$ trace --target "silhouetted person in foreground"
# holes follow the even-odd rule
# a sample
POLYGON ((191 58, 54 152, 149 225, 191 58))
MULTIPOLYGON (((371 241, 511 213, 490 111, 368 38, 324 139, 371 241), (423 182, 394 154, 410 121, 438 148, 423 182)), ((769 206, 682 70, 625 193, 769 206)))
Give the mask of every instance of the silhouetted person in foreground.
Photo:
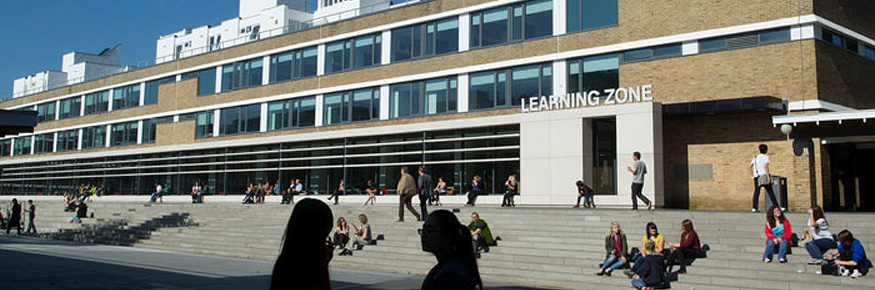
POLYGON ((421 233, 422 251, 433 253, 438 260, 438 264, 431 269, 423 282, 421 290, 466 290, 483 289, 482 281, 480 277, 472 242, 472 238, 469 229, 461 224, 453 213, 446 210, 438 210, 431 213, 425 221, 421 233))
POLYGON ((17 199, 13 198, 12 203, 12 207, 10 216, 7 225, 6 230, 6 234, 9 234, 12 227, 15 227, 17 230, 17 234, 21 235, 21 213, 22 209, 20 204, 17 199))
POLYGON ((333 256, 333 247, 328 239, 328 235, 332 228, 333 215, 329 207, 322 201, 307 198, 298 202, 295 206, 286 228, 281 252, 274 266, 271 281, 271 289, 302 289, 307 290, 320 289, 331 289, 329 277, 328 264, 333 256))

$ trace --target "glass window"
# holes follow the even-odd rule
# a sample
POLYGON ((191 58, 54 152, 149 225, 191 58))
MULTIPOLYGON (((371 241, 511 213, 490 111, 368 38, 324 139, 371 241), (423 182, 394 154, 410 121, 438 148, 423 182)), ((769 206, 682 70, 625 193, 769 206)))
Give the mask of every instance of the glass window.
POLYGON ((875 60, 875 49, 867 46, 865 47, 864 48, 864 56, 871 59, 875 60))
POLYGON ((139 106, 140 92, 140 84, 132 85, 113 89, 113 110, 117 110, 126 108, 135 107, 139 106))
POLYGON ((781 29, 777 29, 763 32, 759 34, 759 42, 760 44, 781 42, 785 42, 790 41, 790 30, 785 28, 781 29))
POLYGON ((424 109, 426 115, 438 114, 456 111, 457 103, 457 82, 455 77, 443 78, 425 81, 425 94, 424 109))
POLYGON ((21 137, 15 138, 14 143, 13 154, 14 156, 29 155, 31 154, 31 148, 32 136, 25 137, 21 137))
POLYGON ((609 54, 607 55, 593 56, 569 61, 568 85, 569 93, 586 92, 593 90, 601 90, 618 87, 619 83, 619 54, 609 54))
POLYGON ((553 35, 552 24, 553 23, 552 12, 553 5, 551 0, 538 0, 525 3, 525 38, 529 39, 553 35))
POLYGON ((325 73, 331 73, 356 68, 368 67, 381 64, 381 38, 380 34, 373 34, 355 38, 333 42, 326 45, 326 50, 325 73))
POLYGON ((56 143, 57 143, 57 152, 65 151, 76 150, 78 142, 78 135, 79 129, 75 129, 71 130, 58 132, 56 143))
POLYGON ((316 68, 317 46, 303 49, 271 55, 270 74, 270 83, 283 81, 316 75, 316 68))
POLYGON ((471 47, 483 47, 501 44, 509 42, 535 38, 552 35, 552 0, 535 0, 518 4, 477 12, 471 14, 471 47))
POLYGON ((669 45, 660 46, 652 48, 653 54, 653 58, 662 58, 678 56, 682 55, 682 49, 681 44, 673 44, 669 45))
POLYGON ((344 70, 343 61, 344 45, 345 41, 336 42, 330 43, 326 45, 325 66, 325 73, 338 72, 344 70))
POLYGON ((49 153, 53 152, 54 138, 54 133, 49 133, 45 134, 35 135, 34 140, 34 153, 37 154, 45 153, 49 153))
POLYGON ((212 137, 214 124, 213 120, 213 111, 204 111, 196 114, 196 127, 195 138, 199 138, 212 137))
POLYGON ((472 74, 470 75, 469 106, 472 110, 499 107, 517 106, 521 104, 523 98, 538 96, 547 96, 552 94, 552 68, 550 64, 539 64, 472 74))
POLYGON ((390 118, 401 118, 417 114, 413 112, 418 112, 418 108, 413 105, 418 102, 414 101, 414 99, 418 99, 417 93, 418 95, 419 88, 418 83, 406 83, 402 84, 394 85, 390 87, 390 118))
POLYGON ((83 128, 82 139, 82 149, 99 148, 106 146, 106 126, 97 126, 93 127, 83 128))
POLYGON ((301 127, 310 127, 315 126, 316 106, 316 101, 315 97, 307 97, 301 98, 300 105, 300 111, 298 125, 301 127))
POLYGON ((483 12, 482 42, 479 46, 489 46, 508 42, 508 7, 500 7, 500 8, 489 10, 483 12))
POLYGON ((469 106, 471 110, 480 109, 495 107, 496 94, 495 81, 495 72, 489 72, 471 74, 469 78, 470 83, 469 96, 469 106))
POLYGON ((102 91, 85 95, 85 110, 84 115, 96 114, 97 113, 105 112, 108 110, 109 98, 109 91, 102 91))
POLYGON ((156 139, 157 124, 159 124, 159 120, 155 118, 151 118, 153 119, 148 119, 143 121, 142 135, 141 139, 141 143, 145 144, 146 143, 154 143, 156 139))
POLYGON ((55 102, 53 101, 51 102, 45 103, 37 105, 38 118, 38 122, 44 122, 51 121, 55 120, 55 102))
POLYGON ((214 94, 216 89, 216 68, 206 68, 208 69, 201 70, 197 72, 198 78, 198 96, 214 94))
POLYGON ((242 133, 260 132, 260 122, 261 104, 254 104, 246 106, 222 109, 220 112, 220 136, 242 133))
POLYGON ((540 95, 540 68, 537 64, 533 66, 529 66, 514 68, 511 75, 512 81, 512 105, 519 106, 523 98, 536 97, 540 95))
POLYGON ((379 88, 369 88, 353 91, 330 94, 324 95, 323 125, 328 125, 377 119, 379 118, 379 101, 380 95, 379 88))
POLYGON ((291 122, 293 121, 291 117, 293 113, 292 100, 284 100, 286 101, 272 102, 268 104, 268 113, 267 130, 272 131, 287 128, 291 126, 291 122))
POLYGON ((61 119, 76 117, 80 116, 80 111, 81 97, 73 97, 69 98, 59 101, 59 114, 58 118, 61 119))
POLYGON ((379 89, 366 89, 362 90, 358 90, 353 93, 352 100, 352 122, 370 120, 379 118, 379 89))
POLYGON ((347 106, 349 101, 349 95, 348 91, 343 93, 339 93, 324 95, 324 100, 323 125, 328 125, 348 122, 348 110, 347 106))
POLYGON ((133 122, 129 122, 117 124, 112 124, 111 135, 110 139, 112 147, 119 146, 137 144, 138 122, 134 120, 133 122))
POLYGON ((158 103, 159 93, 158 95, 159 90, 159 86, 164 84, 173 83, 175 82, 175 76, 171 76, 160 79, 146 82, 145 86, 144 97, 144 105, 149 105, 158 103))
POLYGON ((12 152, 11 143, 11 139, 3 139, 5 140, 0 140, 0 157, 6 157, 10 156, 12 152))
POLYGON ((222 68, 222 92, 238 89, 262 85, 262 74, 263 58, 255 58, 248 60, 225 65, 222 68))
POLYGON ((698 42, 699 46, 699 52, 706 52, 722 50, 726 48, 726 38, 717 38, 715 39, 702 40, 698 42))
POLYGON ((446 53, 458 51, 458 18, 447 19, 404 27, 392 31, 392 61, 399 61, 426 56, 431 56, 446 53))
POLYGON ((567 5, 567 28, 568 32, 574 32, 583 30, 587 30, 618 25, 618 0, 565 0, 567 5))

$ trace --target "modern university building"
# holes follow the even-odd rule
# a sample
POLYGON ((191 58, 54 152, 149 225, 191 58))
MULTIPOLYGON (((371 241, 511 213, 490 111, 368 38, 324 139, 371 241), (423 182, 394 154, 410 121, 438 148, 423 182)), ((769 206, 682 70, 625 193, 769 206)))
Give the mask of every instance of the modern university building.
POLYGON ((318 7, 306 7, 297 1, 241 0, 241 16, 216 26, 187 29, 158 39, 155 65, 132 67, 110 63, 112 73, 44 87, 0 103, 2 109, 37 110, 39 121, 34 133, 2 138, 0 188, 3 194, 52 194, 74 190, 81 183, 99 184, 111 195, 148 194, 157 181, 183 192, 201 180, 212 194, 239 194, 249 182, 301 179, 312 192, 328 193, 342 178, 356 194, 368 178, 392 195, 402 167, 427 166, 433 177, 443 177, 456 195, 467 191, 475 175, 482 177, 486 192, 503 192, 506 178, 514 174, 522 185, 517 203, 531 205, 570 205, 576 198, 575 181, 581 179, 597 190, 597 205, 630 205, 631 152, 639 151, 649 168, 643 192, 660 206, 697 209, 749 210, 753 188, 750 164, 759 144, 768 144, 772 174, 785 177, 788 207, 800 211, 815 203, 831 210, 875 210, 875 183, 865 175, 875 163, 875 131, 867 120, 875 117, 875 10, 871 1, 806 0, 692 1, 627 0, 548 0, 318 1, 318 7))

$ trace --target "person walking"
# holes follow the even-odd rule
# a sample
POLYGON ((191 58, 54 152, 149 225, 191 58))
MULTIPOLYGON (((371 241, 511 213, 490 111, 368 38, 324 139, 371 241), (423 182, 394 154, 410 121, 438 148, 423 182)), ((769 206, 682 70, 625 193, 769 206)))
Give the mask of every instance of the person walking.
POLYGON ((10 234, 10 228, 15 227, 19 236, 21 233, 21 205, 17 199, 13 198, 12 203, 12 208, 9 219, 6 229, 6 235, 10 234))
POLYGON ((645 163, 640 160, 641 154, 637 151, 633 153, 633 160, 634 162, 632 167, 627 167, 627 170, 631 173, 633 177, 631 189, 632 189, 632 195, 631 197, 633 206, 631 211, 637 211, 638 206, 637 199, 639 198, 647 204, 648 210, 652 210, 652 203, 647 197, 642 194, 644 183, 644 177, 647 172, 647 168, 645 163))
POLYGON ((28 225, 25 232, 28 233, 33 232, 33 234, 37 234, 37 230, 34 223, 36 207, 33 202, 33 201, 29 199, 28 202, 28 209, 23 210, 28 213, 29 220, 28 225))
POLYGON ((412 176, 408 173, 408 169, 406 167, 402 167, 400 171, 401 171, 401 177, 398 183, 396 190, 400 198, 399 205, 399 217, 398 222, 404 222, 404 207, 406 206, 409 211, 416 217, 418 221, 423 220, 419 214, 412 205, 411 202, 413 195, 416 194, 416 185, 414 180, 412 176))
MULTIPOLYGON (((159 198, 162 195, 163 189, 160 183, 154 183, 155 189, 156 191, 151 195, 150 199, 150 203, 155 203, 159 198)), ((161 200, 163 201, 163 197, 161 200)))
POLYGON ((429 199, 431 195, 431 191, 433 187, 433 181, 431 176, 427 172, 425 166, 420 166, 418 169, 419 176, 417 180, 417 186, 419 190, 419 196, 421 212, 423 216, 428 216, 427 205, 429 199))
POLYGON ((755 186, 752 204, 752 212, 758 212, 758 203, 760 192, 760 188, 764 187, 772 204, 781 208, 781 211, 786 211, 786 208, 780 206, 774 194, 771 184, 770 167, 769 169, 770 159, 767 153, 769 148, 764 144, 760 144, 758 149, 760 153, 755 156, 752 160, 750 166, 752 173, 755 186))

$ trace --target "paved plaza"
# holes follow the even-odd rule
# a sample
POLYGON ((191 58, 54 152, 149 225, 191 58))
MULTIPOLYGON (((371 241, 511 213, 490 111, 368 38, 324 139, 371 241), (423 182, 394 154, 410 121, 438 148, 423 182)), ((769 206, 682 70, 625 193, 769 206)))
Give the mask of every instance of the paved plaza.
MULTIPOLYGON (((18 236, 14 235, 0 235, 0 263, 3 269, 0 273, 0 288, 5 289, 268 289, 273 262, 206 256, 136 248, 73 243, 18 236)), ((419 276, 372 272, 333 268, 331 272, 332 289, 419 289, 423 278, 419 276)), ((486 285, 491 289, 539 289, 533 288, 497 285, 486 285)))

